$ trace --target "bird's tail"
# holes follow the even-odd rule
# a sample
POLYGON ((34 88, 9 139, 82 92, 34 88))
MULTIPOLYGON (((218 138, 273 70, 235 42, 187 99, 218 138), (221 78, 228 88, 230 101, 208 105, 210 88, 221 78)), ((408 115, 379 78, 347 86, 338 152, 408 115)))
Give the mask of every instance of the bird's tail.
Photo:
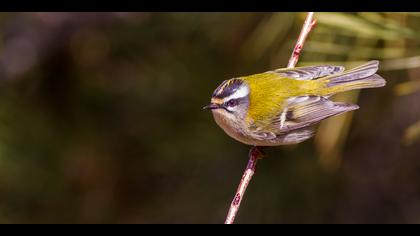
POLYGON ((320 81, 325 82, 325 86, 323 90, 323 96, 329 96, 341 92, 358 89, 381 87, 385 85, 386 81, 380 76, 374 73, 377 73, 379 62, 377 61, 370 61, 370 62, 342 73, 336 74, 318 79, 320 81))

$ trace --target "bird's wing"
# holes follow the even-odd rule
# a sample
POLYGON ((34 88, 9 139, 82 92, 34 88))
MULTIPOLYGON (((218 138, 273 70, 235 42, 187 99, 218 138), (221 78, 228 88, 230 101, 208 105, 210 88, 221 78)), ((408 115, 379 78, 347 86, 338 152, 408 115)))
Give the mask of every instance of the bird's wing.
POLYGON ((252 133, 249 135, 255 139, 262 141, 266 146, 288 145, 301 143, 302 142, 312 137, 315 133, 313 127, 304 127, 306 128, 297 129, 287 133, 281 134, 279 135, 272 132, 258 132, 252 133))
POLYGON ((287 133, 281 135, 277 135, 276 139, 276 143, 281 143, 282 145, 286 145, 297 144, 302 142, 312 137, 315 133, 313 127, 304 127, 306 128, 297 129, 287 133))
POLYGON ((270 71, 278 74, 283 77, 294 78, 292 79, 301 80, 310 80, 339 73, 343 72, 345 69, 344 67, 340 66, 324 65, 320 65, 322 66, 313 66, 303 67, 287 68, 279 69, 272 71, 270 71))
POLYGON ((283 110, 273 119, 270 125, 270 130, 278 134, 282 134, 313 125, 329 117, 360 108, 356 105, 338 102, 334 102, 322 96, 299 96, 290 98, 287 100, 283 110))
POLYGON ((283 109, 277 114, 267 123, 254 123, 249 126, 249 130, 251 130, 251 136, 256 139, 263 140, 277 140, 282 138, 286 140, 304 140, 311 137, 314 133, 310 131, 311 126, 329 117, 360 108, 356 105, 338 102, 334 102, 322 96, 317 96, 311 95, 309 96, 303 96, 291 97, 284 102, 283 109))

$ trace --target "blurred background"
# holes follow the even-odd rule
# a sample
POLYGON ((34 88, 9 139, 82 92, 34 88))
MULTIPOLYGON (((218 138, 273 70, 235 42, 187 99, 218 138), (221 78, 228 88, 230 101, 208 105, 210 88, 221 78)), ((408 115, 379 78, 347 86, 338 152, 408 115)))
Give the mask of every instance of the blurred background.
MULTIPOLYGON (((222 223, 247 162, 248 147, 229 138, 215 123, 210 113, 200 109, 209 102, 211 93, 225 79, 262 72, 286 66, 306 14, 302 13, 0 13, 0 223, 222 223)), ((361 108, 355 112, 328 119, 319 125, 316 137, 299 145, 266 149, 266 157, 258 163, 256 174, 246 192, 236 223, 420 223, 420 27, 420 13, 316 13, 317 24, 304 47, 298 66, 329 63, 343 65, 350 68, 371 59, 381 59, 380 73, 387 81, 387 87, 350 92, 336 96, 333 100, 358 103, 361 108)))

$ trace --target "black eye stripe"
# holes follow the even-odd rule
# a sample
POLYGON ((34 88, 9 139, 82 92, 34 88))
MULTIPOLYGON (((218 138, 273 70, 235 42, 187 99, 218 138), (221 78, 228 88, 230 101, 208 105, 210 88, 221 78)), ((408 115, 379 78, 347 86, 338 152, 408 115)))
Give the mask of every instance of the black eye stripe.
POLYGON ((230 113, 232 113, 234 112, 230 110, 225 107, 223 107, 224 110, 230 113))
POLYGON ((227 107, 228 106, 232 106, 230 107, 238 105, 239 101, 239 99, 232 99, 226 102, 227 107))
POLYGON ((247 100, 247 98, 245 97, 241 97, 243 98, 239 98, 231 99, 225 102, 223 105, 224 108, 229 107, 233 107, 246 102, 247 100), (229 104, 230 103, 232 104, 229 104))

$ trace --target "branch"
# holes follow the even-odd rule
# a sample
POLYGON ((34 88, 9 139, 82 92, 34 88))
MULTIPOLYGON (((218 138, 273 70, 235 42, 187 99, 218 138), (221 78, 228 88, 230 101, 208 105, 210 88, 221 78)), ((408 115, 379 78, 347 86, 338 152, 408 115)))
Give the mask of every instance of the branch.
MULTIPOLYGON (((232 224, 236 216, 247 187, 253 176, 255 172, 257 161, 263 157, 262 147, 255 146, 250 149, 249 154, 249 160, 237 190, 234 199, 233 199, 224 224, 232 224)), ((288 68, 293 68, 297 64, 302 49, 305 41, 309 33, 315 25, 317 20, 313 19, 314 12, 309 12, 304 23, 302 30, 295 46, 292 54, 288 64, 288 68)))
POLYGON ((306 39, 308 35, 313 28, 316 24, 316 20, 314 19, 313 18, 314 12, 308 12, 307 16, 300 34, 298 39, 291 56, 287 67, 290 68, 294 68, 297 63, 299 59, 300 54, 306 39))
POLYGON ((231 224, 233 223, 243 197, 246 189, 255 171, 255 169, 258 159, 262 158, 264 154, 263 153, 261 147, 260 147, 255 146, 250 149, 249 154, 249 160, 246 168, 241 180, 234 198, 231 204, 227 217, 225 221, 225 224, 231 224))

